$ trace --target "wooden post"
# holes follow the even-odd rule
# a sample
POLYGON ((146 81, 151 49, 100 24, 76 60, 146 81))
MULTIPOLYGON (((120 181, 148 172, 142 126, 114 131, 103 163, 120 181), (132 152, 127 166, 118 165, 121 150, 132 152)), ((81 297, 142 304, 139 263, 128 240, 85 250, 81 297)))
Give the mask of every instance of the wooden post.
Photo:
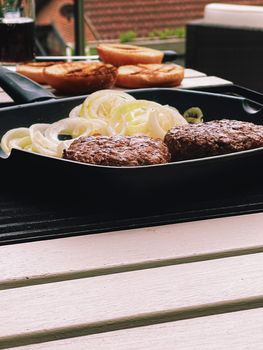
POLYGON ((75 55, 85 55, 85 44, 84 23, 84 1, 82 0, 75 0, 74 3, 74 15, 75 43, 75 55))

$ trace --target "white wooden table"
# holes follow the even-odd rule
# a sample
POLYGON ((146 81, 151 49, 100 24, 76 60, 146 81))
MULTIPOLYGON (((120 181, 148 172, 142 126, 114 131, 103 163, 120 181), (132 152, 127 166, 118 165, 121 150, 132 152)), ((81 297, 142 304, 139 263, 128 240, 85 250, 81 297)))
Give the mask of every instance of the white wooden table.
POLYGON ((152 349, 230 349, 234 350, 253 349, 262 350, 263 338, 263 213, 138 229, 4 246, 0 247, 0 349, 20 346, 20 350, 87 349, 152 349))
MULTIPOLYGON (((0 247, 0 349, 13 348, 24 350, 83 349, 124 350, 150 350, 199 349, 263 350, 263 213, 252 214, 122 231, 4 246, 0 247)), ((209 82, 210 78, 190 70, 183 84, 189 86, 194 79, 209 82)))

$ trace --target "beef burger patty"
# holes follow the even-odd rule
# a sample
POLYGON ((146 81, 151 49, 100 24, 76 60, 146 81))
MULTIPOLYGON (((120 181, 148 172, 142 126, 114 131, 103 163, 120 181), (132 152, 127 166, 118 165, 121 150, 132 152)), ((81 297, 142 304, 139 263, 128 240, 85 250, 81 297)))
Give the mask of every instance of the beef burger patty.
POLYGON ((161 140, 152 138, 145 136, 128 137, 122 136, 91 136, 89 137, 81 137, 73 142, 67 150, 64 150, 63 157, 64 158, 76 161, 100 165, 115 166, 137 166, 158 164, 165 163, 170 161, 170 154, 166 145, 161 140))
POLYGON ((187 125, 173 128, 167 132, 164 141, 168 147, 172 157, 172 161, 199 158, 224 154, 246 150, 262 147, 263 145, 263 126, 254 124, 249 122, 245 122, 234 120, 223 119, 197 124, 187 125))

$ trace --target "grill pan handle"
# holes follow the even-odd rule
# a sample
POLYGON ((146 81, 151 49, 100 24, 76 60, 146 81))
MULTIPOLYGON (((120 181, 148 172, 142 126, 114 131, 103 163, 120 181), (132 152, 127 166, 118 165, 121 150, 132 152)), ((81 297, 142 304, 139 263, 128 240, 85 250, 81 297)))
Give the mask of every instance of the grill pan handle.
POLYGON ((176 51, 170 50, 165 50, 164 49, 163 54, 164 52, 163 63, 168 62, 174 62, 177 58, 178 56, 176 51))
POLYGON ((44 88, 39 84, 31 80, 20 74, 14 72, 4 67, 0 67, 0 87, 13 99, 15 103, 20 104, 41 101, 51 99, 56 97, 53 94, 44 88))

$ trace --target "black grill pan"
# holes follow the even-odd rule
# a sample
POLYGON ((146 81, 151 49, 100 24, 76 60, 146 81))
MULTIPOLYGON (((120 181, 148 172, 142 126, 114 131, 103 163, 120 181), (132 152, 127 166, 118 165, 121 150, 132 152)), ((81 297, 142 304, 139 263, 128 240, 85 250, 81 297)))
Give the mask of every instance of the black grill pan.
MULTIPOLYGON (((155 206, 163 207, 172 202, 195 198, 215 197, 219 193, 228 193, 234 189, 242 191, 248 187, 261 185, 263 172, 263 148, 226 155, 171 163, 162 165, 138 167, 109 167, 83 164, 66 160, 52 158, 14 149, 8 158, 0 158, 1 175, 2 183, 14 191, 26 190, 39 196, 74 198, 77 202, 80 197, 85 199, 87 206, 97 207, 118 206, 134 207, 155 206)), ((51 122, 67 117, 70 110, 77 105, 83 102, 86 96, 81 96, 57 99, 46 91, 37 86, 37 98, 34 99, 35 84, 23 78, 23 89, 21 89, 21 76, 16 80, 17 76, 14 72, 11 79, 2 69, 0 83, 14 99, 18 100, 20 104, 14 107, 2 108, 0 112, 0 137, 8 130, 16 127, 29 126, 34 123, 51 122)), ((176 107, 181 113, 191 106, 198 106, 203 110, 206 121, 225 118, 249 121, 259 124, 263 124, 263 106, 258 103, 251 103, 244 98, 201 92, 170 89, 160 89, 155 88, 129 91, 136 98, 151 100, 176 107)))

